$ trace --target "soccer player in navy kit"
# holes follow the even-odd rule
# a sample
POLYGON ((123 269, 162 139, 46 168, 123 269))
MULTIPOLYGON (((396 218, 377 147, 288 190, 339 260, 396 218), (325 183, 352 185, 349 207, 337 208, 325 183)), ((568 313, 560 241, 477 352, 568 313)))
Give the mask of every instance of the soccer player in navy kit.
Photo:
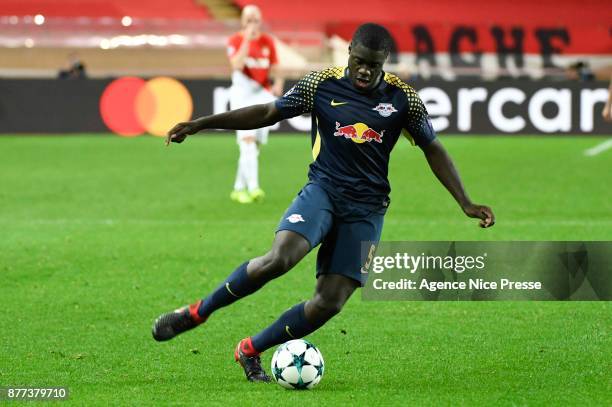
POLYGON ((252 106, 179 124, 169 131, 167 141, 180 143, 189 135, 205 129, 248 129, 265 127, 284 119, 307 113, 312 115, 313 162, 310 166, 309 181, 286 211, 278 228, 270 251, 241 265, 208 296, 197 302, 161 316, 154 322, 153 335, 156 340, 165 341, 204 322, 215 311, 255 292, 269 281, 286 273, 311 250, 320 244, 317 260, 316 289, 312 298, 289 309, 274 323, 257 334, 240 341, 236 347, 235 358, 243 368, 249 381, 270 381, 260 364, 260 353, 287 340, 304 337, 317 329, 339 312, 356 288, 363 284, 361 242, 380 240, 384 215, 389 205, 390 186, 387 177, 390 153, 401 134, 421 148, 433 172, 459 204, 467 216, 480 219, 480 226, 485 228, 494 225, 494 215, 489 207, 472 203, 465 192, 455 167, 433 130, 424 105, 415 91, 395 76, 381 70, 389 53, 391 38, 386 29, 380 25, 368 23, 360 26, 354 34, 349 50, 348 67, 332 68, 308 74, 282 97, 272 103, 252 106))

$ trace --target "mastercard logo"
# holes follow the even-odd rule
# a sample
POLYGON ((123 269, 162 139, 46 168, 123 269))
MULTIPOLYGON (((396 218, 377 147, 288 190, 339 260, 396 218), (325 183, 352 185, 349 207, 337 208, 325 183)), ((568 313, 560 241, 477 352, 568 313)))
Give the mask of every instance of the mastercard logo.
POLYGON ((111 82, 103 91, 100 101, 100 114, 105 125, 113 132, 121 136, 132 137, 147 133, 157 136, 164 136, 168 130, 178 122, 190 120, 193 112, 193 103, 191 95, 185 86, 177 80, 167 77, 158 77, 148 80, 135 77, 122 77, 111 82))

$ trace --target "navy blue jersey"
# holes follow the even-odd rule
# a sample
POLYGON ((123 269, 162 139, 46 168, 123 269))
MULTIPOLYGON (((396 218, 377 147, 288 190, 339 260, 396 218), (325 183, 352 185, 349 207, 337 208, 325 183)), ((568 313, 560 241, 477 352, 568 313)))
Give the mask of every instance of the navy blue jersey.
POLYGON ((393 74, 385 73, 379 85, 369 93, 363 93, 354 88, 347 75, 347 68, 335 67, 308 74, 275 103, 284 120, 306 113, 312 114, 312 138, 313 160, 309 172, 309 179, 320 185, 333 196, 375 209, 387 207, 390 188, 388 177, 388 166, 391 152, 400 135, 404 134, 415 145, 424 147, 436 138, 425 107, 415 90, 393 74))

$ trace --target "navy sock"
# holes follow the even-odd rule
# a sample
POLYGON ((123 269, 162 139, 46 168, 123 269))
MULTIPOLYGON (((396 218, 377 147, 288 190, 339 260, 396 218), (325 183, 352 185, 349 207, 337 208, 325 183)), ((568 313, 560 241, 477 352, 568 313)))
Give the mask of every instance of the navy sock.
POLYGON ((289 340, 301 338, 313 332, 323 324, 314 325, 307 321, 304 308, 305 302, 296 305, 281 315, 279 319, 259 333, 251 337, 252 345, 257 352, 263 352, 271 347, 285 342, 289 340))
POLYGON ((248 261, 241 265, 220 285, 208 296, 202 301, 198 309, 198 315, 203 318, 207 318, 215 311, 236 301, 241 298, 253 293, 260 288, 262 284, 251 281, 247 274, 248 261))

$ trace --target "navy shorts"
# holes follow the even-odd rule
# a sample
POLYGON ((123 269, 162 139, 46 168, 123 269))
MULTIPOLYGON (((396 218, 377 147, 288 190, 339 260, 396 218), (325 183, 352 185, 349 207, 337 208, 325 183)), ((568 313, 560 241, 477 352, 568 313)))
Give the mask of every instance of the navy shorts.
POLYGON ((311 250, 321 244, 317 257, 317 277, 322 274, 341 274, 357 281, 363 286, 368 274, 362 274, 361 269, 365 262, 367 253, 362 253, 362 242, 368 242, 377 243, 380 239, 383 224, 384 212, 370 210, 354 205, 349 204, 345 201, 337 202, 319 185, 314 183, 308 183, 299 193, 285 213, 276 231, 288 230, 298 233, 308 240, 311 250))

